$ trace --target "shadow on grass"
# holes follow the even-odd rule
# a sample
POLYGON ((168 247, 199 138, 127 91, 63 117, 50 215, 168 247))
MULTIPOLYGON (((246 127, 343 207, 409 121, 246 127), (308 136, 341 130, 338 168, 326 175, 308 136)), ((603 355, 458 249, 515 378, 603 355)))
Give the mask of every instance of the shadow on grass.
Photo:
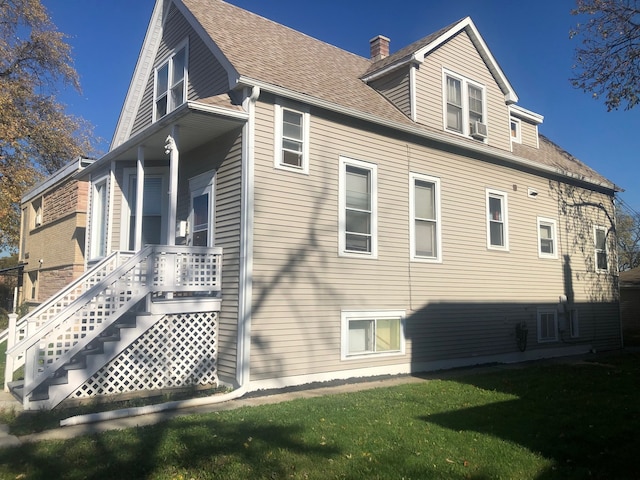
POLYGON ((618 369, 616 357, 612 357, 601 362, 584 362, 569 366, 543 366, 497 373, 456 379, 461 382, 486 390, 495 390, 514 395, 519 399, 419 417, 423 421, 456 431, 473 431, 516 443, 553 461, 555 466, 536 478, 543 479, 562 478, 640 479, 640 463, 636 459, 640 446, 640 355, 634 355, 635 368, 618 369))
POLYGON ((82 478, 102 479, 121 478, 180 478, 181 472, 191 471, 210 472, 214 478, 256 478, 254 474, 268 472, 271 478, 285 478, 289 476, 291 467, 282 462, 282 456, 273 454, 274 451, 285 450, 293 455, 322 458, 336 454, 336 450, 330 447, 314 448, 305 445, 297 438, 301 431, 300 427, 250 423, 241 421, 218 421, 210 417, 191 416, 154 426, 79 438, 65 442, 48 442, 23 446, 18 451, 11 449, 0 451, 0 462, 16 474, 16 478, 42 479, 61 478, 69 479, 82 478), (70 448, 74 453, 69 456, 70 448))

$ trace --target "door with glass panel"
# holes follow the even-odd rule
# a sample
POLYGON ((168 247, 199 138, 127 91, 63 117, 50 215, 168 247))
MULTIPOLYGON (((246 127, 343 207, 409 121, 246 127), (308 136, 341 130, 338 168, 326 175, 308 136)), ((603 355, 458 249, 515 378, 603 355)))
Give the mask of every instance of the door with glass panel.
MULTIPOLYGON (((167 176, 163 174, 145 174, 143 185, 142 226, 140 246, 144 247, 146 245, 157 245, 166 243, 167 199, 166 193, 168 188, 167 176)), ((137 185, 137 178, 134 173, 128 176, 128 200, 130 215, 129 214, 128 237, 128 248, 134 251, 136 246, 135 237, 136 213, 137 185)))
POLYGON ((193 246, 213 246, 214 242, 213 229, 214 201, 214 184, 215 172, 209 172, 189 179, 191 208, 189 221, 190 225, 187 243, 193 246))

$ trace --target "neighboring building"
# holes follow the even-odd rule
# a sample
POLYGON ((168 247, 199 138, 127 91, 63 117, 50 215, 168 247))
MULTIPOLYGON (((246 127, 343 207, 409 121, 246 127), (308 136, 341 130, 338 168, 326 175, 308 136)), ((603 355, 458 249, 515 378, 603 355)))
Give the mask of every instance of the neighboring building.
POLYGON ((246 391, 344 378, 413 372, 492 362, 510 362, 621 347, 613 224, 616 186, 538 133, 543 117, 517 105, 518 97, 471 20, 467 17, 390 55, 388 39, 377 36, 371 43, 371 59, 360 57, 218 0, 157 0, 109 153, 81 172, 91 183, 86 255, 90 270, 71 288, 28 318, 40 332, 9 349, 13 358, 26 351, 24 408, 51 408, 64 400, 137 391, 224 384, 246 391))
POLYGON ((619 273, 620 299, 621 319, 623 331, 624 346, 640 346, 640 267, 619 273))
POLYGON ((85 269, 84 250, 87 206, 88 198, 88 181, 77 179, 73 176, 92 163, 92 160, 80 158, 68 163, 48 178, 34 186, 21 200, 21 231, 19 259, 23 266, 23 279, 18 304, 26 303, 29 307, 33 307, 45 301, 83 273, 85 269))

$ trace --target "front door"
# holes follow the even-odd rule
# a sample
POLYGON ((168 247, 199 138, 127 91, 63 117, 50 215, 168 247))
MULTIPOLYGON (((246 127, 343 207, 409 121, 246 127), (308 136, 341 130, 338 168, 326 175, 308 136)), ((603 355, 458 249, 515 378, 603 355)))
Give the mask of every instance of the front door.
MULTIPOLYGON (((166 244, 166 228, 168 205, 168 197, 165 193, 168 189, 168 179, 166 169, 160 168, 149 168, 145 170, 143 190, 142 227, 140 246, 166 244)), ((135 210, 137 195, 137 175, 135 169, 125 169, 125 180, 127 200, 129 208, 128 220, 123 227, 123 242, 129 250, 135 250, 136 242, 135 234, 136 214, 135 210)))
POLYGON ((188 244, 194 246, 213 246, 214 242, 213 229, 214 201, 214 187, 215 171, 211 171, 189 179, 191 206, 189 221, 190 225, 188 239, 188 244))

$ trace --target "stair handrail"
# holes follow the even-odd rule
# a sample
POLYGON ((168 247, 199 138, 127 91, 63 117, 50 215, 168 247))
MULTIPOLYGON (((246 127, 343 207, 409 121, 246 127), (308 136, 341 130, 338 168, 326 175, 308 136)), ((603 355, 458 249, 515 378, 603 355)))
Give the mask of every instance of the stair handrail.
POLYGON ((45 302, 32 311, 21 317, 16 325, 16 330, 20 328, 25 324, 42 314, 43 312, 57 303, 93 276, 101 269, 113 261, 116 264, 114 269, 118 267, 118 263, 121 256, 129 254, 133 256, 133 252, 121 251, 115 251, 98 262, 76 279, 59 291, 45 302))
MULTIPOLYGON (((66 321, 72 318, 74 314, 83 308, 93 300, 97 294, 111 287, 146 260, 154 254, 154 246, 149 246, 138 252, 126 262, 108 275, 101 281, 82 295, 62 312, 49 321, 29 338, 29 342, 20 342, 26 345, 21 347, 26 352, 40 342, 42 338, 62 327, 66 321)), ((31 378, 31 371, 25 372, 25 383, 23 389, 24 399, 49 377, 50 373, 56 371, 96 337, 95 336, 103 331, 119 318, 120 314, 114 314, 111 322, 102 322, 99 327, 92 331, 93 336, 87 335, 76 342, 71 348, 52 363, 45 366, 44 370, 31 378)), ((149 285, 143 282, 145 289, 134 296, 119 309, 125 311, 130 308, 129 303, 134 304, 150 292, 149 285)))
POLYGON ((131 267, 139 264, 139 259, 148 257, 153 252, 153 246, 148 246, 136 253, 125 262, 112 271, 99 282, 94 285, 83 293, 75 300, 68 305, 57 314, 42 325, 32 334, 15 345, 7 351, 7 355, 13 355, 17 352, 24 352, 38 343, 42 337, 42 333, 57 328, 68 318, 94 298, 96 292, 101 292, 107 286, 114 282, 114 276, 117 281, 122 275, 122 271, 128 272, 131 267))

